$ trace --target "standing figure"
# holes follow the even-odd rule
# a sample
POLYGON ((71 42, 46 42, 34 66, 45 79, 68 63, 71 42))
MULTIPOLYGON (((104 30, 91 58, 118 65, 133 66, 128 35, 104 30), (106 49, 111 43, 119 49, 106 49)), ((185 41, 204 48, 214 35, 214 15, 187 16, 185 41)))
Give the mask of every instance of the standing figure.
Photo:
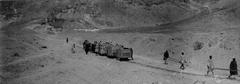
POLYGON ((230 70, 230 73, 229 78, 233 75, 238 75, 238 71, 236 59, 234 57, 230 64, 230 68, 229 66, 230 70))
POLYGON ((180 56, 180 65, 181 63, 180 69, 184 70, 185 68, 184 64, 185 60, 183 54, 184 56, 184 52, 182 52, 180 56))
POLYGON ((207 74, 208 76, 209 72, 211 72, 213 76, 214 74, 213 70, 214 72, 214 63, 212 59, 212 56, 209 56, 207 67, 208 71, 207 69, 207 74))
POLYGON ((101 49, 102 45, 102 41, 98 42, 98 54, 101 55, 101 52, 100 54, 102 47, 101 49))
POLYGON ((95 53, 95 51, 97 43, 95 40, 94 43, 93 42, 91 49, 92 47, 92 52, 95 53))
POLYGON ((135 59, 133 57, 133 48, 130 48, 131 54, 131 60, 135 59))
POLYGON ((72 53, 73 53, 77 52, 75 50, 75 43, 74 43, 71 49, 72 53))
POLYGON ((74 53, 76 53, 74 48, 71 48, 71 52, 74 53))
POLYGON ((96 57, 99 53, 98 51, 99 47, 99 42, 97 42, 96 45, 95 49, 96 57))
POLYGON ((83 49, 87 48, 86 47, 87 42, 88 44, 88 40, 85 40, 82 45, 83 45, 83 49))
POLYGON ((68 43, 68 36, 66 39, 66 43, 68 43))
POLYGON ((167 61, 168 57, 169 59, 169 53, 167 49, 164 53, 164 59, 163 57, 164 63, 164 64, 168 64, 167 61))
POLYGON ((89 50, 90 46, 90 42, 89 44, 88 40, 85 40, 83 44, 83 48, 84 48, 86 54, 88 54, 88 52, 90 49, 89 50))
POLYGON ((74 42, 73 47, 74 49, 76 46, 74 42))

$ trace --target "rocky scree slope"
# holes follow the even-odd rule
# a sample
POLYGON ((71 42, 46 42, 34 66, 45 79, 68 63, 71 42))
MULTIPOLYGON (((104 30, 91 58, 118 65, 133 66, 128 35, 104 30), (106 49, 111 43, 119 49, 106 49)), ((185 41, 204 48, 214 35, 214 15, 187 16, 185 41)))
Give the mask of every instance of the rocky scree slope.
POLYGON ((141 26, 168 23, 184 19, 194 15, 198 13, 199 9, 192 6, 189 0, 19 0, 17 1, 1 1, 1 6, 2 4, 1 10, 4 10, 0 14, 4 16, 5 20, 9 20, 13 17, 18 17, 17 20, 22 21, 40 20, 40 22, 44 22, 47 19, 53 23, 51 25, 58 27, 71 28, 115 28, 129 26, 141 26))

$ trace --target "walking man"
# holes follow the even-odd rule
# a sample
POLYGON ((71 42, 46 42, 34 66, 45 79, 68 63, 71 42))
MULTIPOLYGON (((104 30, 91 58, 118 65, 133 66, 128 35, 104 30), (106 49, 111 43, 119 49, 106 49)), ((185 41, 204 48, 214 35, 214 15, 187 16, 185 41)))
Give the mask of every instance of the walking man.
POLYGON ((73 47, 74 49, 76 46, 74 42, 73 47))
POLYGON ((235 58, 234 57, 230 64, 230 68, 229 66, 230 70, 230 73, 229 78, 233 75, 238 75, 237 63, 235 58))
POLYGON ((88 52, 90 49, 89 50, 90 46, 90 42, 89 44, 88 40, 85 40, 83 44, 83 48, 84 48, 86 54, 88 54, 88 52))
POLYGON ((167 49, 164 53, 164 59, 163 57, 164 63, 165 64, 167 65, 168 64, 167 61, 168 57, 169 59, 169 54, 167 49))
POLYGON ((92 43, 92 52, 95 53, 97 53, 95 51, 97 43, 97 41, 94 41, 93 45, 92 43))
POLYGON ((77 52, 75 50, 75 43, 74 43, 71 49, 72 53, 73 53, 77 52))
POLYGON ((213 76, 214 74, 213 70, 214 72, 214 63, 212 59, 212 56, 209 56, 207 67, 208 71, 207 69, 207 74, 208 76, 209 72, 211 72, 213 76))
POLYGON ((181 63, 180 69, 184 70, 185 68, 184 64, 185 60, 183 54, 184 56, 184 52, 182 52, 180 56, 180 65, 181 63))
POLYGON ((68 43, 68 36, 66 39, 66 43, 68 43))

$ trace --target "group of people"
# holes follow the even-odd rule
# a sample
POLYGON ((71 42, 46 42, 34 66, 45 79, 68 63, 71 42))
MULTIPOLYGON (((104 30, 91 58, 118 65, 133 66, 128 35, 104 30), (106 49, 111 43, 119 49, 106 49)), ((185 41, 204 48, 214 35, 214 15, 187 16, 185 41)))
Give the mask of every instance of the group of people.
POLYGON ((83 49, 84 49, 86 54, 88 54, 89 51, 94 52, 95 52, 96 46, 98 45, 97 41, 94 41, 94 43, 91 43, 87 40, 86 39, 83 43, 83 49))
MULTIPOLYGON (((90 51, 94 53, 95 53, 99 52, 95 50, 99 50, 101 49, 97 49, 95 48, 100 48, 101 42, 93 41, 95 42, 91 43, 87 40, 86 39, 83 43, 83 49, 84 49, 86 54, 88 54, 89 51, 90 53, 90 51)), ((227 77, 231 78, 231 76, 236 75, 238 75, 238 70, 236 58, 233 58, 231 62, 229 67, 230 75, 227 77)), ((207 74, 205 75, 209 75, 209 73, 213 73, 211 74, 214 75, 214 71, 215 67, 214 63, 213 56, 209 56, 209 59, 207 61, 207 74)), ((180 65, 180 69, 184 70, 185 69, 185 65, 186 61, 184 58, 184 52, 181 52, 181 53, 179 61, 180 65)), ((167 49, 164 53, 163 57, 164 63, 165 64, 167 65, 168 64, 167 61, 169 57, 169 52, 167 49)), ((68 38, 67 41, 68 43, 68 38)))
MULTIPOLYGON (((227 77, 231 78, 231 76, 236 75, 238 75, 238 70, 236 58, 233 58, 230 64, 229 69, 230 69, 229 72, 230 70, 230 75, 227 77)), ((207 74, 205 75, 209 75, 210 71, 211 72, 213 76, 214 74, 214 70, 215 68, 213 58, 212 56, 209 56, 209 59, 207 61, 207 74)), ((180 60, 179 61, 180 65, 180 69, 184 70, 185 68, 185 62, 186 62, 183 55, 184 55, 184 52, 182 52, 180 56, 180 60)), ((167 61, 167 60, 169 57, 169 52, 167 49, 164 53, 163 57, 164 63, 164 64, 168 64, 167 61)))
MULTIPOLYGON (((76 53, 76 45, 77 44, 73 43, 71 48, 71 52, 74 53, 76 53)), ((67 36, 66 41, 66 43, 69 43, 69 38, 67 36)))
MULTIPOLYGON (((185 65, 186 61, 184 58, 184 52, 182 52, 180 56, 180 60, 179 61, 180 65, 180 69, 184 70, 185 69, 185 65)), ((169 51, 167 49, 164 53, 163 60, 164 60, 164 64, 166 64, 167 66, 168 62, 167 64, 167 60, 169 57, 169 51)))
MULTIPOLYGON (((88 52, 92 52, 97 54, 95 55, 100 54, 96 52, 101 52, 96 50, 101 50, 96 48, 100 48, 102 42, 101 41, 99 42, 95 41, 92 43, 87 40, 86 39, 83 43, 83 49, 84 49, 86 54, 88 54, 88 52)), ((233 58, 231 62, 229 67, 230 75, 227 77, 231 78, 231 76, 236 75, 238 75, 238 70, 236 58, 233 58)), ((215 67, 214 63, 213 56, 210 55, 208 60, 207 61, 207 74, 205 75, 209 75, 209 73, 213 73, 211 74, 214 75, 214 71, 215 67)), ((181 52, 180 58, 179 61, 180 65, 180 69, 184 70, 185 69, 185 65, 186 61, 184 58, 184 52, 181 52)), ((168 65, 166 64, 168 64, 167 61, 169 58, 169 52, 170 51, 166 50, 163 55, 164 64, 168 65)), ((68 42, 68 37, 66 40, 67 44, 68 42)), ((73 48, 75 48, 75 44, 73 44, 73 48)))
MULTIPOLYGON (((229 74, 228 78, 231 78, 231 76, 236 75, 238 75, 238 70, 236 58, 233 58, 231 62, 229 67, 230 75, 229 74)), ((211 72, 213 76, 214 74, 214 68, 215 70, 214 62, 212 56, 209 56, 207 67, 207 74, 208 76, 209 72, 211 72)))

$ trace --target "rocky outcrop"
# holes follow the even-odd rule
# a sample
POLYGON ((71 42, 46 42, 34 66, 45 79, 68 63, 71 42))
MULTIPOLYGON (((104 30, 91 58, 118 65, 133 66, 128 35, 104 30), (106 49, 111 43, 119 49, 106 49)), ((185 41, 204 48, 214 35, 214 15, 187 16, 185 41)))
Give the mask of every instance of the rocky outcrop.
POLYGON ((28 0, 17 1, 19 2, 16 4, 9 4, 14 7, 11 11, 16 9, 17 11, 22 16, 21 20, 29 20, 42 18, 43 19, 48 18, 52 18, 63 19, 67 21, 65 22, 76 22, 85 25, 85 23, 78 22, 79 20, 83 20, 87 22, 91 25, 95 27, 114 27, 129 26, 150 25, 166 23, 173 22, 176 20, 180 20, 184 18, 188 17, 194 14, 194 10, 192 10, 186 0, 171 1, 167 0, 63 0, 57 0, 59 1, 53 0, 44 0, 40 1, 28 0), (14 8, 18 6, 20 7, 18 9, 14 8))

